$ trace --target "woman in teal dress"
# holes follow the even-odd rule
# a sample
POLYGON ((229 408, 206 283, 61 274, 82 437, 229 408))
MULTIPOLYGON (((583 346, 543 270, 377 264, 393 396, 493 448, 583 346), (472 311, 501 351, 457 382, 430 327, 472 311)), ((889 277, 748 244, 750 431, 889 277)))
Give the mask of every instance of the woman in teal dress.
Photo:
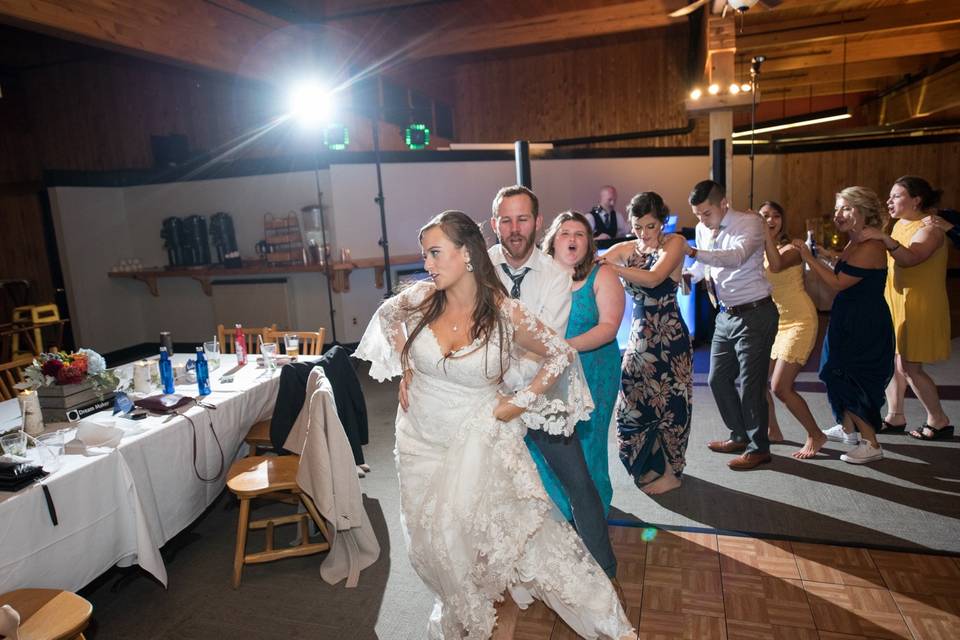
MULTIPOLYGON (((608 434, 615 402, 619 388, 620 352, 615 338, 623 315, 625 298, 622 285, 610 267, 595 265, 596 247, 589 222, 580 212, 567 211, 558 215, 549 228, 542 243, 545 252, 572 272, 574 289, 570 316, 565 337, 571 346, 577 349, 595 406, 589 420, 577 424, 575 434, 580 439, 589 472, 596 486, 606 513, 609 509, 612 497, 612 487, 609 477, 608 450, 608 434)), ((564 490, 535 445, 528 438, 527 443, 546 489, 559 510, 568 520, 572 519, 570 505, 564 490)))

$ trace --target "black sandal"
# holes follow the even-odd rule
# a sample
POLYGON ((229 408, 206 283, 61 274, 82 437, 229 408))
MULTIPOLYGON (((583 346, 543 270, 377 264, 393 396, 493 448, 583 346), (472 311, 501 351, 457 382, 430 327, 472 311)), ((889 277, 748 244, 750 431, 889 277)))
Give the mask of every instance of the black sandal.
POLYGON ((953 425, 949 425, 939 428, 935 428, 928 425, 925 425, 919 430, 910 431, 909 435, 916 439, 929 441, 949 438, 953 438, 955 429, 953 425), (927 436, 927 431, 931 431, 932 435, 927 436))
POLYGON ((879 431, 881 433, 904 432, 906 428, 906 423, 899 425, 895 425, 888 422, 882 419, 882 425, 879 431))

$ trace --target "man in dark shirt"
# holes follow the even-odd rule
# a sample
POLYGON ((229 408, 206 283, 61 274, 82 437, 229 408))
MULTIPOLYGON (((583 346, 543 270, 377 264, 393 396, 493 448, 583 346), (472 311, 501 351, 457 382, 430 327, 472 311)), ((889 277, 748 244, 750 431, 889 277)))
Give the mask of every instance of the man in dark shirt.
POLYGON ((615 238, 625 236, 628 231, 628 227, 620 218, 616 211, 617 191, 612 185, 604 185, 600 192, 599 204, 591 209, 587 217, 593 229, 594 237, 599 240, 615 238))

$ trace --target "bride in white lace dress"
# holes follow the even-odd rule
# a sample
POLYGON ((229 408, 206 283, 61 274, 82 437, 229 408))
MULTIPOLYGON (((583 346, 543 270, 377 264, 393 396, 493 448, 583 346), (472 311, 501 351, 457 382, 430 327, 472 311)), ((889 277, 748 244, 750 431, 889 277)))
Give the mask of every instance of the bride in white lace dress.
POLYGON ((495 274, 477 224, 463 213, 448 211, 435 218, 419 232, 422 249, 432 281, 417 283, 383 304, 370 322, 355 355, 372 363, 370 373, 378 381, 404 374, 409 385, 396 419, 396 454, 400 483, 402 520, 412 565, 437 598, 427 629, 430 640, 488 639, 496 622, 494 603, 508 590, 521 608, 540 598, 583 637, 617 640, 636 637, 611 583, 569 524, 549 518, 550 502, 522 438, 529 427, 570 435, 577 421, 587 418, 593 406, 576 354, 558 335, 530 315, 519 301, 508 298, 495 274), (509 398, 498 392, 516 346, 540 356, 541 368, 527 387, 509 398))

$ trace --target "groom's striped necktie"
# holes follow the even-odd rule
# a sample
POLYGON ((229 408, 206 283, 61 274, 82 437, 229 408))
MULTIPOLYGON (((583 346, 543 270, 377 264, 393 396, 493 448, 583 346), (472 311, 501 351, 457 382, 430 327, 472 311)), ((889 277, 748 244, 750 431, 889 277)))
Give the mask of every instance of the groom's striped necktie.
POLYGON ((513 282, 510 294, 512 298, 517 299, 520 297, 520 289, 522 281, 526 275, 531 269, 530 267, 523 267, 518 274, 514 274, 510 269, 506 263, 501 263, 501 268, 513 282))

